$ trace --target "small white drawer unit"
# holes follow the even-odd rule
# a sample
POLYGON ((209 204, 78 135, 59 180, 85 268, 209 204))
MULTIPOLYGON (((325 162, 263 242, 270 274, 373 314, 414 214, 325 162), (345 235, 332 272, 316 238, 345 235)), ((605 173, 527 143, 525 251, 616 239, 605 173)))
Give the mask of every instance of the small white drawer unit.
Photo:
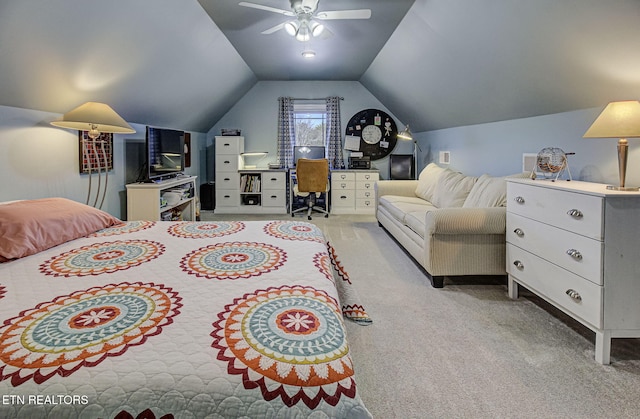
POLYGON ((349 214, 368 213, 373 214, 375 211, 375 195, 374 188, 375 184, 379 179, 379 172, 376 170, 333 170, 331 173, 331 212, 338 214, 349 214))
POLYGON ((509 296, 514 299, 518 298, 518 286, 521 285, 548 301, 596 333, 595 359, 602 364, 610 363, 611 338, 640 337, 640 201, 640 193, 608 190, 604 184, 575 181, 560 181, 509 179, 507 187, 507 216, 506 221, 507 265, 509 296))
POLYGON ((234 136, 215 136, 215 143, 216 205, 215 212, 220 213, 234 213, 240 205, 240 176, 238 172, 239 166, 240 153, 244 152, 244 137, 234 136))
POLYGON ((268 171, 262 173, 262 204, 264 207, 277 208, 279 212, 286 212, 287 189, 286 184, 287 180, 285 171, 268 171))

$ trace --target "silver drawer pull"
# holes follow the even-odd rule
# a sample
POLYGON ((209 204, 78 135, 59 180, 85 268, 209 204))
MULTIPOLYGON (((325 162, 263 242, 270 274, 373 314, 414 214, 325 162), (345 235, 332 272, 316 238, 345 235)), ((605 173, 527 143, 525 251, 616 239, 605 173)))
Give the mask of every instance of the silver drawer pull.
POLYGON ((524 236, 524 231, 522 229, 518 228, 517 227, 514 231, 514 232, 517 236, 522 237, 524 236))
POLYGON ((514 198, 515 202, 520 203, 518 204, 523 204, 525 203, 525 199, 521 196, 518 196, 514 198))
POLYGON ((513 262, 514 265, 517 269, 522 270, 524 269, 524 265, 521 261, 517 260, 513 262))
POLYGON ((566 252, 568 255, 577 260, 581 260, 582 259, 582 255, 578 250, 574 249, 568 249, 566 252))
POLYGON ((566 292, 567 295, 571 298, 579 302, 582 300, 582 299, 579 293, 576 291, 572 289, 568 289, 566 292))
POLYGON ((574 218, 579 219, 583 217, 583 213, 580 210, 576 209, 572 209, 568 211, 567 214, 574 218))

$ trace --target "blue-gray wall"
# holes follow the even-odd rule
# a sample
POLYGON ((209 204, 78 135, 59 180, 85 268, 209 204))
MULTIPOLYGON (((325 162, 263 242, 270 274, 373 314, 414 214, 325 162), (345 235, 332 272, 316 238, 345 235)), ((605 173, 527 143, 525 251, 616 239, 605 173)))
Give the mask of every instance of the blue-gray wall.
MULTIPOLYGON (((354 81, 263 81, 257 83, 240 101, 235 104, 225 116, 212 127, 207 136, 207 146, 212 147, 214 136, 220 135, 222 128, 240 128, 245 139, 245 151, 267 151, 269 156, 262 161, 261 165, 276 161, 277 142, 278 98, 284 96, 300 98, 323 98, 331 96, 339 96, 345 98, 341 103, 341 115, 343 132, 350 118, 359 111, 370 108, 383 110, 393 117, 399 129, 404 129, 403 121, 399 121, 386 107, 358 82, 354 81)), ((388 158, 372 162, 372 166, 379 168, 383 177, 388 177, 388 158)), ((396 154, 411 154, 413 149, 412 143, 399 143, 393 151, 396 154)), ((214 163, 210 157, 206 163, 208 180, 214 180, 214 163)), ((345 150, 344 155, 346 160, 348 154, 345 150)), ((214 156, 210 151, 207 155, 214 156)))
MULTIPOLYGON (((522 153, 536 153, 545 147, 558 147, 568 153, 576 153, 568 157, 569 167, 574 179, 594 182, 615 184, 619 183, 616 143, 616 139, 607 139, 581 138, 605 106, 602 107, 528 118, 424 132, 417 135, 421 150, 419 167, 423 167, 430 162, 438 162, 439 151, 450 151, 450 168, 472 175, 488 174, 503 175, 519 172, 522 167, 522 153)), ((629 152, 627 178, 627 185, 640 185, 640 139, 629 139, 629 152)))
MULTIPOLYGON (((85 203, 89 186, 88 175, 79 175, 78 148, 78 131, 52 127, 49 123, 62 115, 12 107, 0 106, 0 196, 0 201, 54 197, 63 197, 85 203)), ((145 125, 131 124, 137 132, 133 134, 114 135, 114 170, 109 172, 107 197, 102 209, 117 217, 126 218, 126 188, 127 168, 125 162, 125 143, 137 142, 143 144, 145 136, 145 125)), ((200 175, 200 144, 205 142, 206 134, 191 132, 192 148, 192 165, 184 172, 194 175, 200 175)), ((93 187, 95 192, 97 178, 94 174, 93 187)))
MULTIPOLYGON (((583 139, 583 135, 602 109, 602 107, 543 116, 425 132, 415 134, 422 149, 419 168, 437 159, 440 151, 451 151, 450 168, 472 175, 488 174, 503 175, 519 172, 522 167, 522 153, 536 153, 544 147, 553 146, 576 154, 568 158, 574 179, 614 184, 618 183, 616 143, 615 139, 583 139)), ((87 175, 78 175, 77 132, 53 127, 48 123, 61 115, 0 105, 0 201, 60 196, 84 202, 88 185, 87 175)), ((247 150, 268 150, 270 160, 275 160, 277 122, 277 97, 282 96, 308 97, 343 96, 342 110, 343 126, 352 115, 362 109, 371 107, 388 110, 357 82, 261 82, 244 97, 207 133, 192 133, 192 166, 186 173, 197 175, 203 183, 210 168, 213 175, 213 164, 206 151, 221 128, 241 128, 245 137, 247 150)), ((127 176, 125 164, 125 143, 142 142, 144 138, 144 125, 133 124, 137 134, 115 135, 114 148, 115 169, 109 174, 109 190, 104 209, 115 216, 126 217, 125 186, 127 176)), ((630 139, 629 168, 627 174, 627 185, 640 185, 640 139, 630 139)), ((398 154, 411 154, 411 143, 399 143, 394 152, 398 154)), ((383 177, 387 176, 386 158, 377 162, 383 177)), ((396 120, 399 126, 404 122, 396 120)))

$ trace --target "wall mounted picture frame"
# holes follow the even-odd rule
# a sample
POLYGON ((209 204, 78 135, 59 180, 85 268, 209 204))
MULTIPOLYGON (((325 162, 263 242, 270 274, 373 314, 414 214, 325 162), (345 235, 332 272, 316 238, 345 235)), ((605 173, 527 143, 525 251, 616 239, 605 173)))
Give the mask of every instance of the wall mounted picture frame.
POLYGON ((99 138, 94 141, 89 138, 88 131, 79 131, 79 170, 80 174, 87 174, 101 170, 113 170, 113 133, 101 133, 99 138), (106 168, 105 165, 105 156, 106 158, 106 168))

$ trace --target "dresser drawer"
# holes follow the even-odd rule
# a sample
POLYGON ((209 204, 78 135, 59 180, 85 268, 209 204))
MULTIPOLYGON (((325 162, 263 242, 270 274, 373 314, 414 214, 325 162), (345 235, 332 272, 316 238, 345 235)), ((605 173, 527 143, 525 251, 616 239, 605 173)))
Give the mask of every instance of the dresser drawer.
POLYGON ((356 180, 355 173, 356 172, 339 171, 338 169, 337 171, 333 171, 331 172, 331 176, 332 180, 346 181, 350 181, 352 182, 356 180))
POLYGON ((511 213, 507 213, 506 224, 506 241, 537 255, 574 273, 598 285, 603 285, 603 242, 573 233, 511 213))
POLYGON ((243 137, 228 137, 215 137, 215 148, 216 156, 223 154, 239 155, 240 153, 244 152, 244 144, 243 137))
POLYGON ((262 173, 262 186, 263 190, 285 190, 286 184, 286 172, 272 172, 274 173, 267 172, 262 173))
POLYGON ((240 183, 240 176, 238 172, 217 172, 216 177, 216 190, 234 190, 239 191, 240 183))
POLYGON ((375 186, 376 181, 356 181, 356 189, 359 190, 368 190, 373 191, 375 186))
POLYGON ((375 197, 375 191, 371 189, 357 189, 356 192, 356 199, 374 199, 375 197))
POLYGON ((285 191, 275 190, 264 190, 262 193, 262 206, 269 207, 284 207, 286 202, 286 195, 285 191))
POLYGON ((240 197, 238 191, 221 190, 216 187, 216 208, 221 207, 236 207, 240 205, 240 197))
POLYGON ((603 239, 603 201, 601 197, 566 191, 508 182, 507 187, 507 210, 511 212, 549 224, 567 230, 599 240, 603 239))
POLYGON ((215 158, 216 172, 229 171, 237 171, 239 167, 239 156, 235 155, 217 154, 215 158))
POLYGON ((349 207, 354 208, 356 199, 354 190, 344 190, 332 189, 331 194, 331 203, 332 207, 349 207))
POLYGON ((355 188, 355 181, 341 180, 337 180, 339 179, 332 178, 331 181, 331 189, 334 190, 354 190, 355 188))
POLYGON ((379 173, 377 172, 370 172, 372 173, 364 172, 356 172, 355 175, 355 180, 357 181, 374 182, 378 180, 379 180, 379 173))
POLYGON ((356 209, 361 209, 370 208, 373 210, 375 207, 375 200, 372 198, 356 198, 356 209))
POLYGON ((603 288, 581 277, 571 273, 512 244, 507 242, 506 268, 507 272, 515 281, 552 302, 560 308, 578 317, 597 328, 601 330, 603 323, 602 304, 603 288))

